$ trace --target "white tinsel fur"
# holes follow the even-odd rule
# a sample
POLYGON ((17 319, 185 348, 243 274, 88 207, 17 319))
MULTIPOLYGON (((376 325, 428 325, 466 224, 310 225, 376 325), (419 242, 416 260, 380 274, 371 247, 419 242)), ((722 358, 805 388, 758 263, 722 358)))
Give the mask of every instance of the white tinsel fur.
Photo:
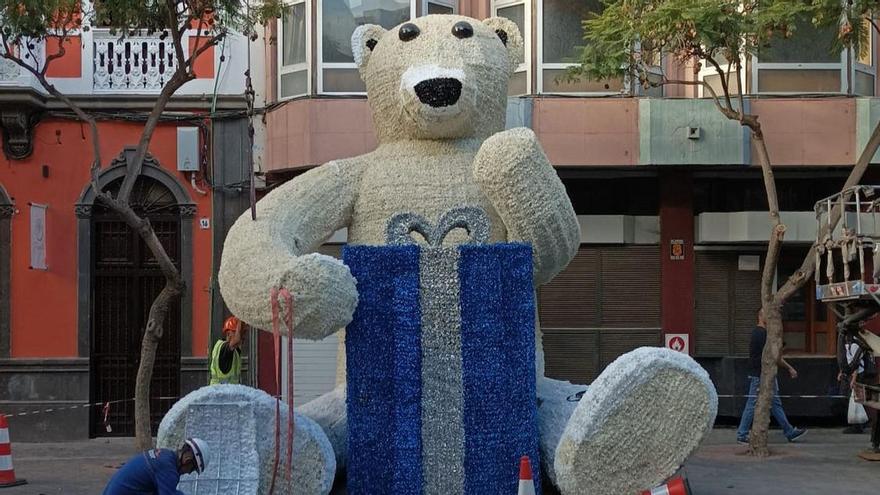
MULTIPOLYGON (((350 244, 384 245, 387 220, 399 212, 413 212, 434 223, 449 209, 466 205, 481 207, 491 221, 490 242, 524 241, 532 244, 535 286, 548 282, 567 265, 578 251, 580 235, 577 219, 564 188, 531 129, 504 130, 509 76, 522 59, 523 40, 514 23, 501 17, 480 21, 463 16, 425 16, 411 21, 420 28, 420 36, 410 43, 399 40, 397 29, 388 30, 372 25, 358 27, 352 39, 355 59, 365 82, 379 141, 377 150, 360 156, 337 160, 314 168, 271 192, 257 204, 257 221, 246 212, 228 232, 218 278, 222 293, 231 312, 257 328, 271 329, 270 288, 284 286, 295 296, 295 337, 320 340, 349 324, 358 301, 356 282, 344 264, 311 254, 336 230, 347 227, 350 244), (464 72, 459 104, 436 109, 420 103, 411 85, 400 82, 409 68, 432 66, 464 72), (474 35, 461 40, 451 35, 452 24, 462 21, 472 24, 474 35), (507 33, 507 46, 499 42, 498 29, 507 33)), ((616 414, 609 422, 587 414, 584 400, 574 407, 557 399, 573 388, 570 384, 543 379, 541 336, 536 323, 538 394, 548 399, 539 410, 542 449, 549 474, 567 486, 567 493, 592 493, 584 487, 618 459, 593 459, 594 464, 572 462, 578 453, 604 444, 603 433, 666 439, 672 431, 698 441, 714 417, 714 408, 693 406, 714 401, 715 395, 703 386, 696 370, 686 367, 665 367, 671 372, 641 382, 639 372, 628 369, 616 379, 627 381, 631 372, 644 387, 620 385, 614 400, 645 407, 645 420, 639 422, 630 414, 616 414), (650 396, 631 396, 654 384, 656 393, 676 400, 660 417, 650 396), (678 421, 678 417, 690 418, 693 410, 700 420, 678 421), (687 426, 699 423, 694 431, 684 431, 687 426), (593 430, 592 437, 577 433, 593 430)), ((301 409, 315 418, 327 432, 341 465, 344 461, 345 415, 344 394, 338 390, 301 409)), ((656 455, 670 455, 670 463, 682 463, 690 448, 656 452, 622 440, 617 455, 651 463, 656 455)), ((601 403, 611 391, 600 386, 592 390, 589 400, 601 403)), ((643 476, 657 484, 668 469, 657 468, 643 476)), ((460 243, 467 237, 455 231, 447 239, 447 245, 460 243)), ((618 487, 616 478, 609 478, 609 486, 618 487)), ((605 372, 596 383, 610 380, 605 372)))
MULTIPOLYGON (((184 440, 187 412, 191 404, 252 403, 254 408, 256 431, 242 433, 256 436, 258 458, 250 460, 259 467, 259 494, 268 493, 275 461, 275 430, 276 400, 261 390, 241 385, 214 385, 204 387, 192 392, 179 400, 164 417, 160 425, 157 438, 157 447, 179 449, 184 440)), ((320 426, 307 417, 295 412, 292 481, 288 483, 286 473, 287 406, 283 402, 280 409, 281 441, 279 449, 280 454, 275 493, 310 495, 326 495, 330 492, 336 471, 336 460, 330 443, 320 426)), ((228 439, 226 431, 218 431, 211 438, 204 438, 209 444, 212 456, 222 456, 230 446, 238 443, 238 439, 228 439)))

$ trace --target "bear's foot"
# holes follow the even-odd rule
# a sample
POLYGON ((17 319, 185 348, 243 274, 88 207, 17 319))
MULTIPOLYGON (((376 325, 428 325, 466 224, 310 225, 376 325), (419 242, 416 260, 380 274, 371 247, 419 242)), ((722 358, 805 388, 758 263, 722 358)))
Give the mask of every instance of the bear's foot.
POLYGON ((717 411, 717 393, 707 373, 689 356, 667 349, 646 347, 635 350, 618 358, 590 385, 568 422, 557 447, 554 462, 556 482, 563 494, 619 495, 634 494, 658 485, 675 472, 698 446, 706 433, 712 428, 717 411))

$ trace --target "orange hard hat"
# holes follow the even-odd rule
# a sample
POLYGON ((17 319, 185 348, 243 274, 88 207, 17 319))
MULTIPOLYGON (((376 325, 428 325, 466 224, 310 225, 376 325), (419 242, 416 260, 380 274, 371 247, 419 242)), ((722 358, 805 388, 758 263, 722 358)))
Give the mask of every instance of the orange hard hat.
POLYGON ((241 320, 234 316, 230 316, 225 320, 223 329, 224 333, 234 332, 239 330, 241 324, 241 320))

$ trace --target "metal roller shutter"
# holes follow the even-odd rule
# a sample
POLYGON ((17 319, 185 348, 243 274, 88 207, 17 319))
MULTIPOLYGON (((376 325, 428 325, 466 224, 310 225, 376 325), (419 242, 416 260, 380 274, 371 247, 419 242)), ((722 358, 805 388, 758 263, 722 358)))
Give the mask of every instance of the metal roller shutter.
POLYGON ((747 355, 750 335, 755 323, 757 310, 760 306, 760 271, 743 271, 738 269, 738 257, 743 253, 737 252, 696 252, 695 304, 695 356, 716 356, 747 355))
POLYGON ((599 322, 599 285, 601 269, 599 251, 595 249, 581 248, 566 269, 558 275, 549 283, 539 288, 539 315, 542 328, 573 328, 596 327, 599 322))
POLYGON ((697 252, 695 259, 695 355, 704 356, 724 356, 730 354, 731 291, 731 283, 730 278, 732 261, 730 253, 708 252, 697 252))
POLYGON ((601 252, 602 281, 601 288, 601 328, 657 328, 661 327, 660 251, 659 246, 624 246, 604 248, 601 252))
MULTIPOLYGON (((748 355, 751 332, 756 325, 757 313, 761 305, 761 271, 742 271, 736 270, 734 278, 734 311, 732 341, 733 345, 732 353, 738 355, 748 355)), ((762 257, 761 267, 763 270, 763 255, 762 257)))
POLYGON ((611 246, 599 248, 582 247, 570 265, 552 281, 539 289, 539 313, 542 331, 547 376, 579 383, 590 383, 606 365, 622 354, 640 346, 660 346, 660 246, 611 246))
POLYGON ((651 346, 656 347, 661 345, 660 329, 603 329, 600 338, 600 347, 601 369, 603 369, 621 355, 640 347, 647 346, 651 346))
POLYGON ((588 384, 597 376, 600 365, 599 346, 599 330, 579 329, 544 329, 543 346, 545 354, 545 374, 554 378, 580 384, 588 384))

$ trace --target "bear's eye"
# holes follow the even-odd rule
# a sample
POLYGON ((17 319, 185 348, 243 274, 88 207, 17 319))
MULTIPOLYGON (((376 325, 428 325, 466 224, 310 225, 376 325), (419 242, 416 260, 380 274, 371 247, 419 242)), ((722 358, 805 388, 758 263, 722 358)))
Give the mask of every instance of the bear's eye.
POLYGON ((463 39, 472 37, 474 33, 472 27, 469 23, 464 21, 460 21, 455 24, 452 28, 452 33, 456 38, 463 39))
POLYGON ((407 42, 412 40, 416 38, 420 33, 419 28, 415 24, 407 23, 402 25, 399 31, 399 37, 401 41, 407 42))

